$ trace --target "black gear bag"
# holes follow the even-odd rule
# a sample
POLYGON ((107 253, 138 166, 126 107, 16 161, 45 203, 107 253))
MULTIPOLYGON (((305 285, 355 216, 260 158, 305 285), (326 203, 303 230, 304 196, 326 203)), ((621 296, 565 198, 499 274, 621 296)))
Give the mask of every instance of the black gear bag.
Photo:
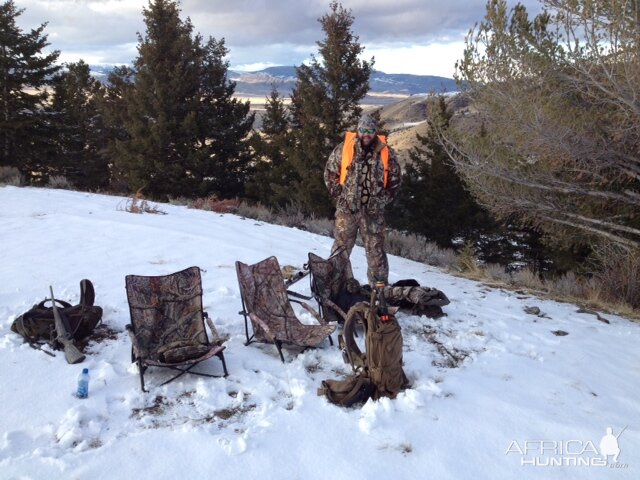
MULTIPOLYGON (((92 282, 86 278, 80 281, 80 303, 74 306, 63 300, 55 300, 58 310, 68 326, 70 337, 76 341, 86 339, 101 322, 103 311, 101 307, 94 306, 95 292, 92 282)), ((22 336, 26 342, 36 349, 45 343, 49 343, 55 350, 61 348, 57 339, 53 309, 50 299, 45 299, 15 319, 11 326, 12 331, 22 336)))

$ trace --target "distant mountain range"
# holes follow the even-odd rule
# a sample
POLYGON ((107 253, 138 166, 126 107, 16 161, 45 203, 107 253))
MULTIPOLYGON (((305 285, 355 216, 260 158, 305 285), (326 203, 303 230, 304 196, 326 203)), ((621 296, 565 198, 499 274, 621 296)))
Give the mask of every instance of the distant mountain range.
MULTIPOLYGON (((458 90, 456 83, 453 79, 439 76, 403 74, 388 74, 378 71, 373 71, 370 80, 370 90, 369 95, 381 96, 408 95, 451 92, 458 90)), ((289 96, 294 88, 296 80, 296 72, 294 66, 279 66, 253 72, 241 72, 229 70, 228 75, 230 80, 236 82, 236 95, 268 97, 274 84, 282 96, 289 96)), ((107 66, 90 66, 91 70, 94 76, 104 81, 113 67, 107 66)))
MULTIPOLYGON (((453 79, 436 76, 401 74, 389 74, 379 71, 373 71, 370 80, 370 94, 407 95, 434 93, 444 93, 458 90, 456 83, 453 79)), ((272 85, 276 85, 281 95, 288 96, 295 85, 296 79, 295 66, 280 66, 278 67, 271 67, 255 72, 245 72, 229 71, 229 78, 236 82, 236 93, 240 94, 269 96, 272 85)))

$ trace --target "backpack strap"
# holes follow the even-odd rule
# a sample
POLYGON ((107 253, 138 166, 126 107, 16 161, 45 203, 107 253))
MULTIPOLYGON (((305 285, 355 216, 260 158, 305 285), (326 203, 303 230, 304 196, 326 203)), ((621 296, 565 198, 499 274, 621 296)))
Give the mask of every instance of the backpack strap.
POLYGON ((368 325, 366 320, 369 306, 366 302, 360 302, 349 309, 340 338, 340 344, 343 354, 349 362, 355 372, 366 369, 366 355, 362 353, 354 338, 356 324, 359 319, 364 320, 363 325, 365 329, 365 338, 368 325))
MULTIPOLYGON (((53 308, 51 307, 46 306, 47 303, 51 303, 51 299, 47 298, 39 303, 33 307, 33 309, 26 313, 34 312, 37 309, 47 310, 51 310, 53 308)), ((63 300, 57 299, 55 299, 55 303, 59 304, 59 307, 66 308, 70 308, 71 304, 63 300)))
POLYGON ((318 395, 325 395, 329 401, 334 404, 346 407, 350 407, 358 403, 365 403, 374 393, 374 387, 369 377, 363 374, 359 374, 356 376, 351 376, 344 380, 328 380, 322 381, 321 388, 318 389, 318 395))
POLYGON ((95 301, 95 290, 93 285, 91 281, 87 279, 82 279, 80 282, 80 300, 79 304, 84 308, 93 306, 95 301))

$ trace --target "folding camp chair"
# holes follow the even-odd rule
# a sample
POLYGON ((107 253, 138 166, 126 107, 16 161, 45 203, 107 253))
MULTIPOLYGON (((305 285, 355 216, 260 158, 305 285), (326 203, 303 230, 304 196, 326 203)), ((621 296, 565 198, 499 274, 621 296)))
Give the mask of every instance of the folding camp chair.
MULTIPOLYGON (((344 250, 333 254, 326 260, 310 252, 307 267, 310 273, 311 293, 317 301, 323 317, 328 321, 336 321, 343 323, 347 313, 352 306, 360 302, 368 302, 371 290, 368 285, 361 286, 356 280, 351 277, 351 273, 348 255, 344 250)), ((412 315, 425 315, 432 318, 438 318, 444 315, 441 307, 450 303, 446 295, 438 289, 420 286, 416 280, 409 279, 397 281, 392 285, 384 287, 384 294, 387 304, 399 308, 412 315)))
POLYGON ((191 267, 176 273, 162 276, 146 276, 130 275, 126 276, 126 289, 132 323, 126 326, 132 342, 132 362, 137 362, 139 368, 141 387, 145 393, 144 373, 149 366, 169 368, 180 372, 162 384, 166 384, 186 373, 211 377, 219 377, 215 375, 190 371, 194 366, 215 355, 221 360, 225 378, 228 374, 220 340, 212 322, 203 310, 201 277, 199 267, 191 267), (210 342, 205 329, 205 317, 214 341, 210 342))
MULTIPOLYGON (((352 278, 350 273, 349 262, 349 256, 343 248, 341 251, 335 253, 326 260, 310 251, 308 255, 308 264, 305 266, 309 269, 310 275, 310 283, 311 293, 318 303, 318 307, 323 318, 327 321, 334 321, 342 324, 346 319, 348 305, 343 308, 336 303, 340 301, 340 297, 347 291, 347 285, 352 278)), ((356 301, 367 301, 369 300, 366 296, 362 296, 356 301)))
POLYGON ((282 351, 282 344, 290 344, 303 347, 317 347, 328 337, 332 345, 331 335, 335 330, 335 325, 328 325, 317 312, 304 302, 290 298, 285 287, 284 281, 277 258, 273 256, 255 264, 249 265, 236 261, 236 269, 240 290, 243 311, 238 312, 244 316, 247 345, 255 341, 275 344, 281 359, 284 364, 284 357, 282 351), (295 302, 300 304, 319 321, 320 325, 306 325, 301 323, 295 314, 291 302, 295 302), (252 325, 253 335, 249 334, 249 319, 252 325))

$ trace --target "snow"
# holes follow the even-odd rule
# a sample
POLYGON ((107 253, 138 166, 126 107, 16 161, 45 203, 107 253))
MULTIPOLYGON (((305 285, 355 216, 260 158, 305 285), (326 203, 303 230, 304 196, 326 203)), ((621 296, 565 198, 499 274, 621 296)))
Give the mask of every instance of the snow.
MULTIPOLYGON (((405 370, 413 386, 393 400, 370 401, 360 409, 342 409, 315 395, 322 380, 349 373, 336 346, 309 350, 285 349, 286 364, 281 364, 274 345, 245 344, 244 327, 234 261, 253 263, 275 254, 282 265, 302 266, 310 250, 326 258, 332 242, 331 238, 242 218, 168 205, 157 205, 167 215, 133 214, 124 211, 125 198, 59 190, 7 187, 0 187, 0 362, 1 368, 0 479, 174 478, 385 479, 389 478, 492 479, 623 479, 640 478, 640 324, 618 316, 603 314, 609 325, 570 304, 544 300, 451 276, 435 268, 397 257, 390 256, 390 281, 415 277, 422 285, 440 288, 452 300, 439 320, 400 314, 405 348, 405 370), (141 393, 136 365, 130 364, 130 340, 124 329, 129 319, 123 279, 127 274, 164 275, 193 265, 203 268, 204 305, 222 335, 228 335, 225 354, 230 375, 224 380, 186 375, 165 386, 158 386, 170 374, 151 368, 145 377, 150 393, 141 393), (50 284, 59 298, 77 303, 81 278, 94 281, 97 304, 104 308, 104 323, 117 332, 116 338, 90 344, 83 364, 67 365, 60 351, 54 358, 31 348, 9 330, 13 319, 46 296, 50 284), (609 426, 616 436, 627 427, 618 440, 621 453, 617 464, 611 456, 602 462, 597 449, 609 426), (89 399, 74 398, 77 376, 87 366, 91 375, 89 399), (539 306, 540 315, 526 314, 525 307, 539 306)), ((366 279, 366 261, 362 249, 356 248, 352 255, 355 276, 366 279)), ((211 373, 221 374, 221 364, 215 357, 200 367, 211 373)), ((300 293, 309 293, 308 281, 294 285, 300 293)))

